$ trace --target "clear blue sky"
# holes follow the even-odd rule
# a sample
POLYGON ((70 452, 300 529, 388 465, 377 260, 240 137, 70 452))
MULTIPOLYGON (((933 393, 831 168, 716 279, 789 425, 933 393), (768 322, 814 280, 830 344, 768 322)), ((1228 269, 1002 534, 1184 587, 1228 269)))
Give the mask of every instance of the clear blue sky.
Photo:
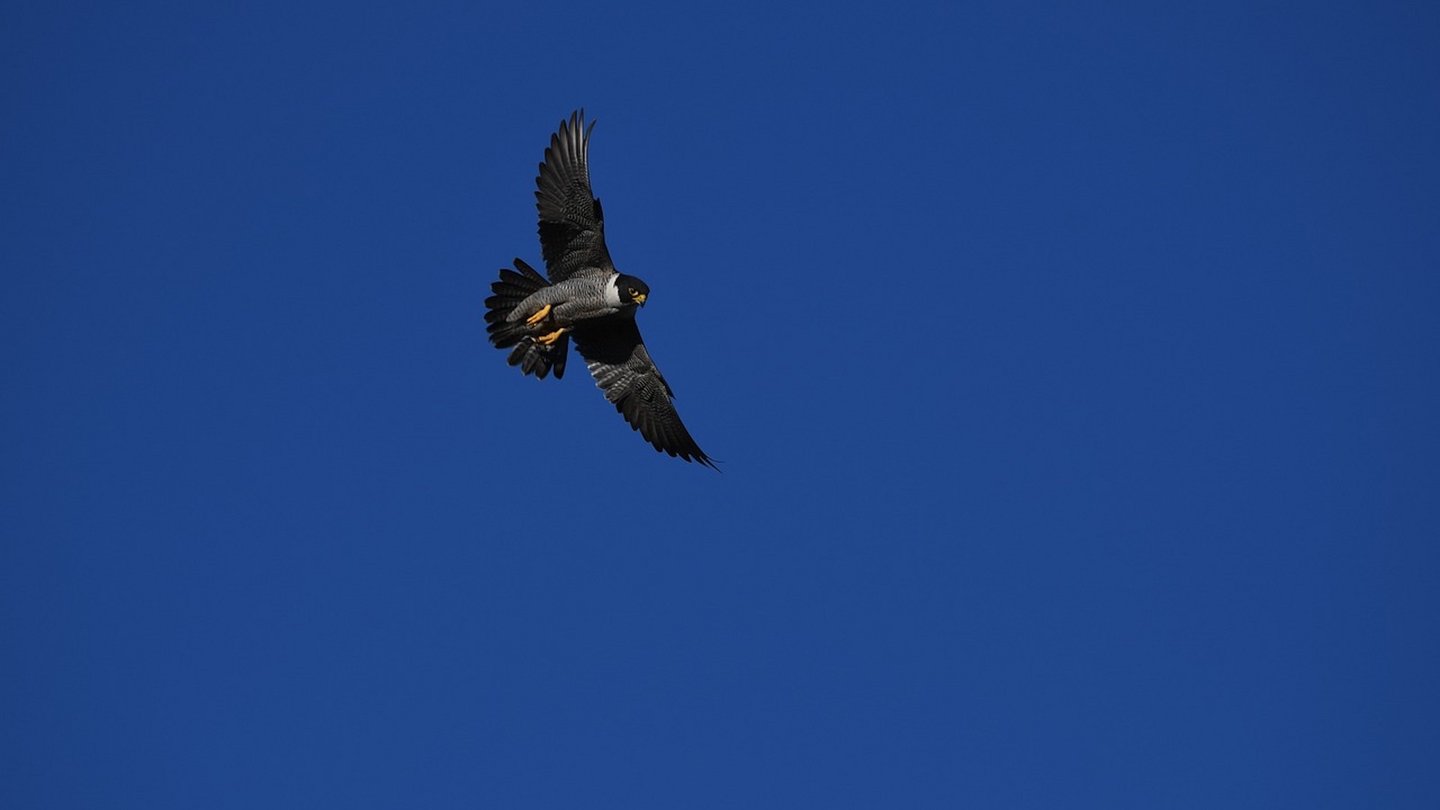
POLYGON ((1440 14, 1424 3, 990 4, 329 4, 82 4, 9 2, 0 31, 0 360, 0 644, 0 806, 18 808, 1437 807, 1440 799, 1440 14), (497 270, 515 256, 538 262, 532 179, 551 130, 578 106, 598 120, 591 161, 616 263, 653 288, 640 324, 691 430, 724 474, 657 455, 626 427, 577 363, 564 381, 523 379, 485 339, 482 301, 497 270))

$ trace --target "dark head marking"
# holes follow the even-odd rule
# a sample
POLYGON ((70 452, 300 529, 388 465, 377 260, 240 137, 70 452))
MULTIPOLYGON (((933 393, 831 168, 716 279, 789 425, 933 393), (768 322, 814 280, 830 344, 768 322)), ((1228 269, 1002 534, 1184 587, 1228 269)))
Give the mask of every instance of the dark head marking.
POLYGON ((650 288, 641 280, 633 276, 622 274, 618 277, 616 284, 621 303, 643 305, 648 297, 650 288))

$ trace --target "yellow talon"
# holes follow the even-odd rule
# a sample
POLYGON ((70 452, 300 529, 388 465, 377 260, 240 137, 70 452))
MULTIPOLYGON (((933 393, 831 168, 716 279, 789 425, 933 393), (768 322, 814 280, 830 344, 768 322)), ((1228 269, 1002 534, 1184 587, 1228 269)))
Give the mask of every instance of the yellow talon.
POLYGON ((552 309, 552 306, 547 304, 531 316, 526 321, 526 325, 534 325, 540 322, 549 315, 552 309))
POLYGON ((562 328, 554 331, 547 334, 536 337, 535 340, 543 345, 550 346, 566 333, 566 329, 562 328))

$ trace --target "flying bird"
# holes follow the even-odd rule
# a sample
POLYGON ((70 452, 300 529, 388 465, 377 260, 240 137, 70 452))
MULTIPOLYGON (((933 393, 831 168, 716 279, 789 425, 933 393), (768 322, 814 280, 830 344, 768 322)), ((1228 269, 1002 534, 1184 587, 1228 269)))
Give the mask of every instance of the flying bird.
POLYGON ((712 459, 702 451, 685 427, 673 404, 673 393, 648 352, 635 321, 636 311, 646 303, 651 290, 642 279, 617 271, 604 242, 604 213, 589 184, 588 149, 594 122, 586 126, 583 111, 575 111, 551 137, 536 179, 539 238, 549 280, 517 257, 512 270, 504 267, 485 302, 488 337, 497 348, 511 350, 507 362, 529 376, 563 378, 571 338, 604 396, 657 451, 719 470, 712 459))

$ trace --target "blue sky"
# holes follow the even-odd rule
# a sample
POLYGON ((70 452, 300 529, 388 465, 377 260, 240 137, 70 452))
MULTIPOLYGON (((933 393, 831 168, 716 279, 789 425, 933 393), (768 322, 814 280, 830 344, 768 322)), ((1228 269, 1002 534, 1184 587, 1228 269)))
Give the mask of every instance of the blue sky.
POLYGON ((1439 396, 1440 15, 1421 4, 902 4, 392 4, 68 4, 9 3, 0 33, 0 360, 0 595, 1 805, 26 808, 479 807, 1433 807, 1440 803, 1439 396), (640 325, 691 430, 723 474, 657 455, 630 431, 576 364, 565 381, 522 379, 484 339, 482 298, 512 256, 537 262, 532 179, 551 130, 576 106, 598 119, 591 161, 616 263, 653 288, 640 325))

